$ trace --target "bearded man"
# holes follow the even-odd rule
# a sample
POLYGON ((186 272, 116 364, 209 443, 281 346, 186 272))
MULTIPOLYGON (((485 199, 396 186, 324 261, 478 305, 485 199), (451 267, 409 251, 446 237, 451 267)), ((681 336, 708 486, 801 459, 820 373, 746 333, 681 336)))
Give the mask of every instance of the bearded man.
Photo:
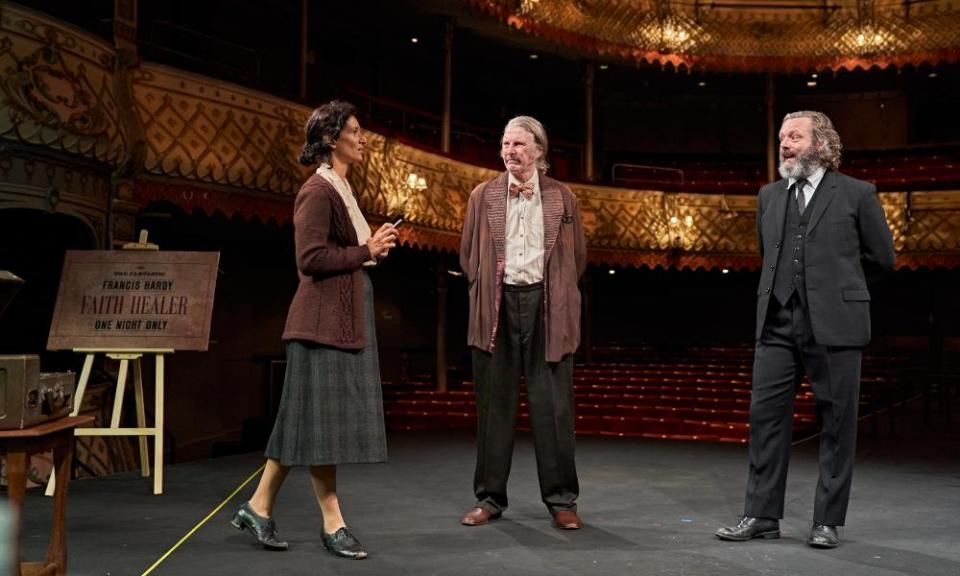
POLYGON ((758 292, 750 421, 749 470, 743 516, 737 525, 720 528, 715 535, 722 540, 745 541, 754 538, 779 538, 793 426, 794 397, 805 373, 814 391, 820 431, 819 480, 815 492, 813 524, 806 543, 817 548, 834 548, 841 543, 837 527, 844 524, 850 493, 855 450, 862 349, 870 339, 870 294, 866 281, 893 268, 895 255, 890 231, 874 185, 837 173, 841 154, 841 141, 829 118, 820 112, 801 111, 786 115, 779 133, 781 180, 760 188, 757 207, 757 232, 763 263, 758 292))

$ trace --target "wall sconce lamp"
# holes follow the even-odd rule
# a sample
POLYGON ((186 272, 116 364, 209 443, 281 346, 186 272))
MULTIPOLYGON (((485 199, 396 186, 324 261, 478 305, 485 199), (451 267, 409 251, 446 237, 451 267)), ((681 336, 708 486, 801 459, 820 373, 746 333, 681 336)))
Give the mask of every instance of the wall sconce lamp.
POLYGON ((406 185, 408 189, 412 192, 419 192, 427 188, 427 183, 425 177, 419 175, 412 171, 408 176, 406 180, 406 185))
POLYGON ((429 187, 426 178, 414 172, 410 172, 407 176, 397 188, 395 194, 396 204, 391 212, 395 215, 409 220, 411 216, 408 206, 411 199, 416 195, 429 187))

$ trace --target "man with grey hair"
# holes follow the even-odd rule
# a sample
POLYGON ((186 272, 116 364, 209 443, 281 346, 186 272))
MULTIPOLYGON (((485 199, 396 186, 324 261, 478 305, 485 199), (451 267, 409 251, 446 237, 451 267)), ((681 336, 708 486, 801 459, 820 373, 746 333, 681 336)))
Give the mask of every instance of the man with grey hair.
POLYGON ((756 317, 756 341, 750 414, 749 468, 744 514, 738 524, 717 530, 717 538, 734 541, 779 537, 793 425, 793 401, 803 375, 807 375, 815 395, 820 434, 819 480, 815 492, 813 523, 806 542, 816 548, 835 548, 840 542, 837 526, 844 525, 850 491, 855 450, 862 347, 871 339, 868 279, 893 269, 895 257, 892 237, 874 185, 837 173, 841 154, 840 139, 829 118, 820 112, 802 111, 786 115, 780 131, 780 174, 784 179, 760 188, 757 206, 757 231, 762 260, 756 317))
POLYGON ((567 186, 546 176, 547 135, 541 123, 532 117, 520 116, 509 121, 504 130, 500 154, 507 171, 477 186, 470 195, 460 248, 460 263, 469 285, 469 314, 468 343, 471 347, 478 417, 477 458, 474 481, 476 504, 462 519, 462 525, 477 526, 500 517, 508 505, 506 487, 511 464, 521 376, 525 376, 530 421, 535 445, 541 496, 557 528, 577 529, 583 526, 575 508, 579 490, 574 457, 573 355, 580 342, 580 296, 578 282, 586 267, 586 244, 577 200, 567 186))

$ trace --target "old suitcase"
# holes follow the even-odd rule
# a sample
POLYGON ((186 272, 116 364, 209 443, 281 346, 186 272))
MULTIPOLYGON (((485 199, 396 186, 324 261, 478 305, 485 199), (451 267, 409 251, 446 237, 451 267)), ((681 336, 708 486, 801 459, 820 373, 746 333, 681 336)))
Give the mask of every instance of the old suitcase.
POLYGON ((57 373, 39 373, 39 357, 35 355, 2 355, 0 359, 0 430, 21 429, 68 415, 72 408, 76 383, 75 374, 71 372, 57 373))

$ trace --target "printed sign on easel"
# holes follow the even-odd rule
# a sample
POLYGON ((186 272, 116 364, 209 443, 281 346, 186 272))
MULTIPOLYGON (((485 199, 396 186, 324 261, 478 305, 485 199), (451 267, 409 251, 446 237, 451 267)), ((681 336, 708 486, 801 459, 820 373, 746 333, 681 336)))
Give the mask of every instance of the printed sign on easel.
MULTIPOLYGON (((142 230, 139 243, 125 245, 123 251, 67 251, 48 342, 48 350, 69 348, 86 355, 77 387, 72 415, 79 413, 95 356, 101 353, 120 362, 110 427, 75 429, 77 436, 139 436, 141 475, 147 477, 150 473, 147 437, 153 437, 154 494, 162 494, 163 470, 164 389, 164 356, 178 350, 207 351, 219 257, 217 252, 163 252, 146 242, 147 232, 142 230), (155 388, 154 425, 147 427, 141 357, 148 354, 155 356, 155 388), (128 371, 132 366, 137 428, 121 428, 121 414, 128 371)), ((52 495, 54 474, 46 492, 52 495)))
POLYGON ((126 251, 67 251, 47 346, 49 350, 87 348, 207 350, 211 322, 219 252, 126 251))

